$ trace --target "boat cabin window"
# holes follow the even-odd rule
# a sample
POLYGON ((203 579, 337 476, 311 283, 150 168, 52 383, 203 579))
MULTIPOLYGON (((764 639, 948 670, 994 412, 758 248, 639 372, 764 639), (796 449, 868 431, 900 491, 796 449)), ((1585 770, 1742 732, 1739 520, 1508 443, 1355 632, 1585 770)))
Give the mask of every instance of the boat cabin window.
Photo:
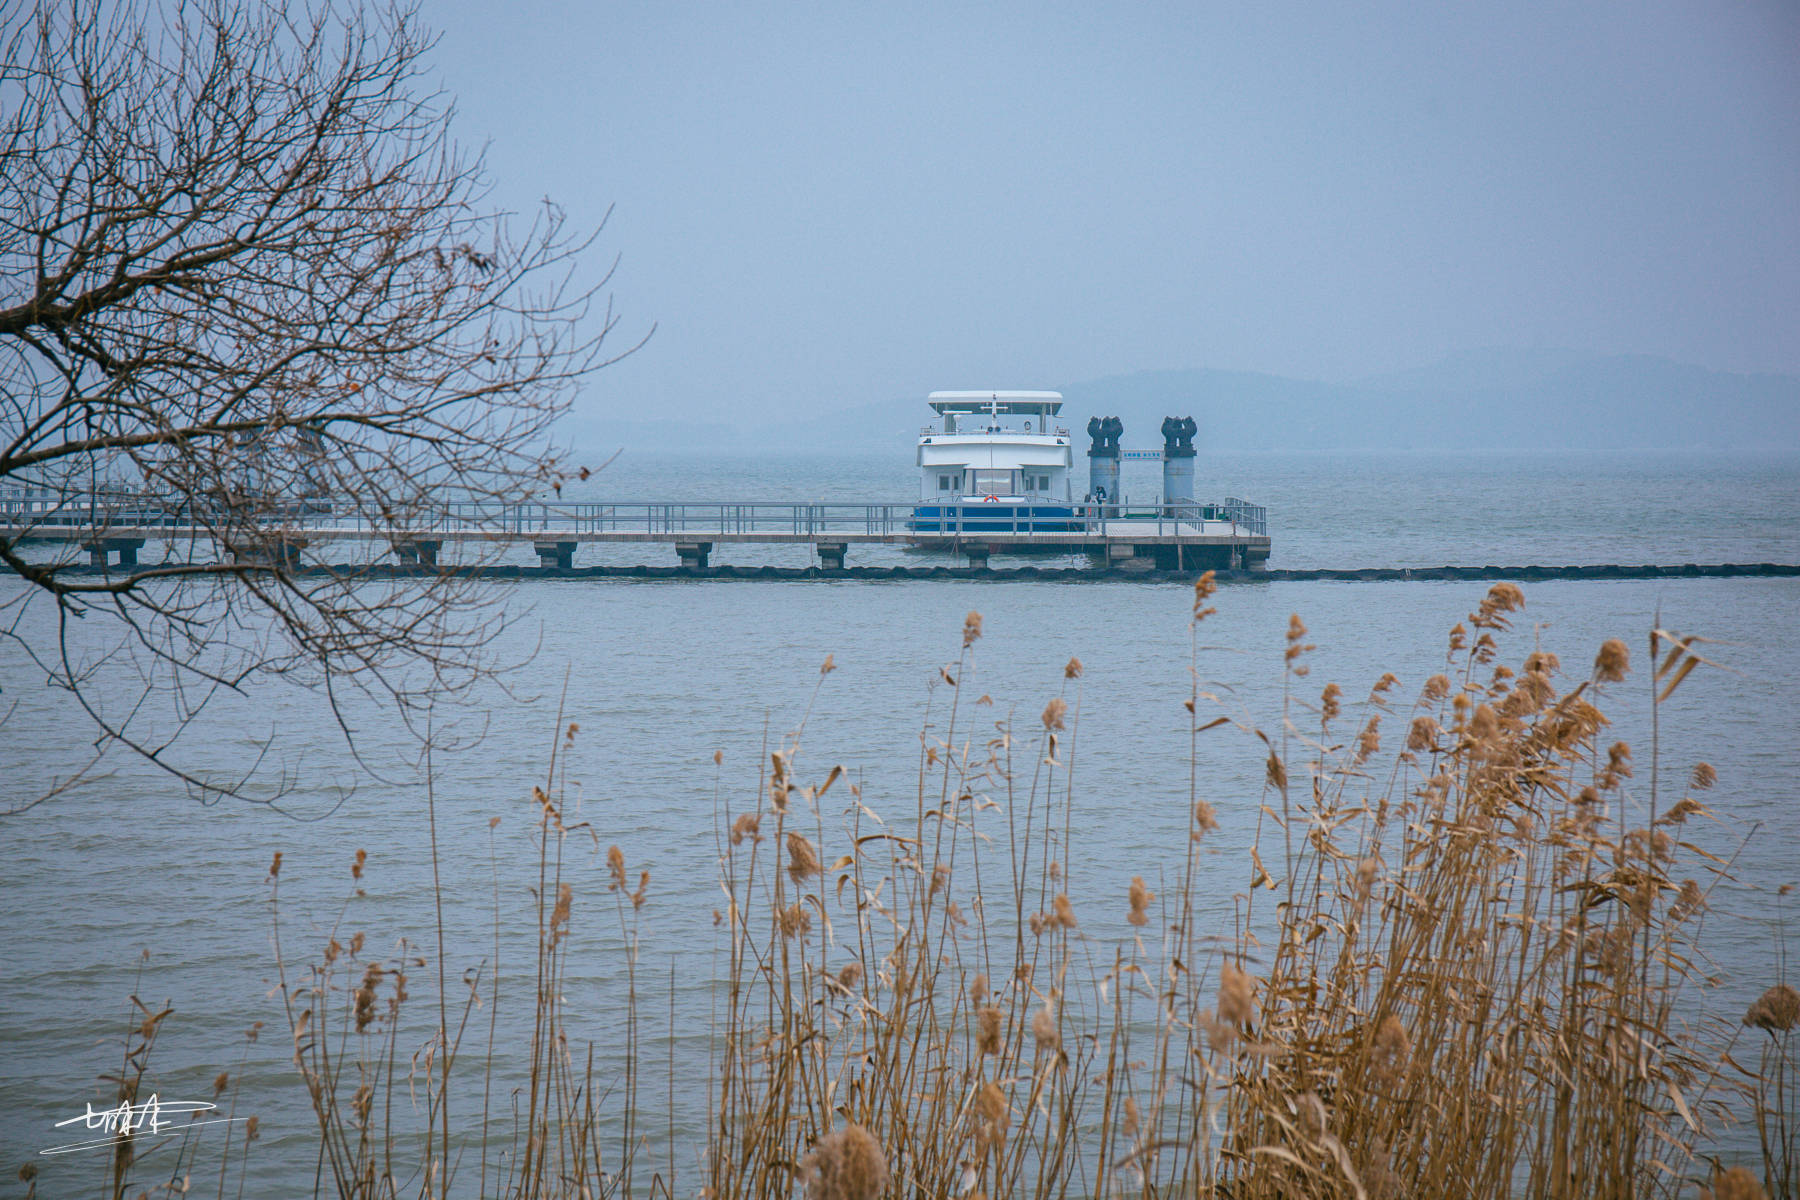
POLYGON ((985 494, 998 494, 1010 492, 1012 488, 1012 472, 1008 470, 991 470, 979 469, 974 472, 975 478, 975 492, 985 494))
POLYGON ((940 491, 948 492, 955 489, 959 476, 955 474, 940 474, 938 477, 938 487, 940 491))

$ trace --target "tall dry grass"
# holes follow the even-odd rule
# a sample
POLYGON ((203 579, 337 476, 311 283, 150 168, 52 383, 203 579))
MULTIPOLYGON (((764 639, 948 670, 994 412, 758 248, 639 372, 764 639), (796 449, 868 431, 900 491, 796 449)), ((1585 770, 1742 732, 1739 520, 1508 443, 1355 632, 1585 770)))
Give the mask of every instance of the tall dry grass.
MULTIPOLYGON (((1334 683, 1310 690, 1307 630, 1296 616, 1281 649, 1286 685, 1282 718, 1267 730, 1225 714, 1195 669, 1181 867, 1112 895, 1084 895, 1070 885, 1082 668, 1074 659, 1028 729, 998 718, 978 682, 981 616, 968 615, 957 659, 940 670, 919 745, 914 811, 877 814, 842 768, 808 765, 805 719, 769 753, 756 791, 716 812, 721 954, 704 1145, 653 1167, 636 1161, 660 1121, 642 1083, 658 1071, 639 1041, 638 921, 655 907, 616 846, 605 857, 627 991, 624 1078, 602 1080, 562 1008, 574 900, 565 855, 598 852, 598 832, 566 821, 556 760, 533 796, 538 828, 529 1037, 496 1046, 500 944, 453 1001, 442 945, 378 960, 333 935, 303 969, 282 962, 288 1032, 319 1129, 321 1195, 674 1196, 747 1200, 805 1192, 822 1200, 939 1197, 1391 1197, 1794 1196, 1796 1183, 1796 995, 1784 969, 1740 1025, 1699 1018, 1709 898, 1730 867, 1690 838, 1716 776, 1707 764, 1660 764, 1660 708, 1704 663, 1701 640, 1653 630, 1640 664, 1615 640, 1575 671, 1541 648, 1505 659, 1522 593, 1502 582, 1448 635, 1443 668, 1409 696, 1389 674, 1354 702, 1334 683), (1260 796, 1205 796, 1200 764, 1247 744, 1263 762, 1260 796), (496 1107, 491 1070, 456 1066, 486 1006, 484 1063, 513 1054, 527 1082, 496 1107), (1762 1162, 1717 1162, 1700 1155, 1712 1132, 1733 1119, 1756 1125, 1762 1162), (1614 739, 1605 709, 1631 699, 1648 700, 1654 733, 1646 755, 1614 739), (422 1046, 399 1043, 400 1013, 435 973, 436 1032, 422 1046), (1225 804, 1256 823, 1244 860, 1213 853, 1225 804)), ((1196 585, 1191 616, 1197 665, 1214 592, 1210 574, 1196 585)))
MULTIPOLYGON (((623 1079, 596 1080, 593 1045, 572 1035, 565 1012, 575 888, 566 876, 569 854, 585 840, 597 853, 599 837, 587 822, 569 820, 561 765, 579 729, 557 717, 562 744, 553 747, 546 779, 529 793, 536 826, 535 878, 529 885, 536 935, 526 975, 531 1017, 511 1045, 501 1037, 500 883, 496 866, 494 944, 489 958, 463 975, 453 1010, 445 972, 444 927, 439 901, 434 961, 400 938, 398 952, 388 959, 365 955, 362 932, 341 944, 334 926, 321 952, 291 973, 276 924, 276 952, 294 1064, 307 1091, 321 1140, 317 1194, 366 1200, 400 1196, 597 1197, 632 1194, 639 1146, 641 1051, 638 1039, 638 917, 648 895, 648 872, 631 888, 621 849, 611 846, 606 861, 622 938, 622 970, 629 984, 622 1022, 623 1079), (436 962, 436 1027, 427 1040, 402 1054, 399 1038, 414 973, 436 962), (465 1040, 485 1007, 487 1019, 480 1071, 455 1073, 465 1040), (510 1059, 523 1083, 495 1095, 495 1062, 510 1059)), ((438 892, 435 792, 426 797, 434 892, 438 892)), ((660 1172, 651 1179, 648 1195, 670 1197, 673 1178, 660 1172)), ((361 879, 365 856, 358 850, 351 869, 353 883, 361 879)), ((273 894, 281 867, 278 854, 270 876, 273 894)))
MULTIPOLYGON (((971 613, 958 663, 944 671, 946 722, 922 741, 917 820, 892 831, 853 792, 847 808, 827 801, 837 772, 802 786, 799 735, 773 754, 759 804, 729 817, 721 852, 729 894, 730 998, 707 1184, 712 1197, 765 1197, 807 1177, 808 1149, 840 1129, 867 1130, 884 1149, 900 1195, 1340 1197, 1672 1195, 1713 1181, 1694 1146, 1746 1096, 1723 1051, 1730 1031, 1697 1019, 1695 950, 1722 864, 1682 838, 1713 772, 1696 765, 1690 791, 1662 806, 1657 763, 1633 795, 1633 751, 1610 738, 1602 705, 1627 684, 1628 648, 1612 641, 1572 680, 1546 651, 1503 665, 1501 640, 1524 596, 1501 583, 1448 639, 1445 665, 1406 706, 1388 675, 1351 711, 1336 684, 1303 699, 1309 643, 1296 617, 1283 650, 1289 697, 1279 729, 1265 732, 1213 715, 1198 681, 1188 701, 1196 740, 1238 728, 1259 740, 1266 778, 1250 860, 1223 886, 1241 889, 1229 929, 1208 928, 1200 895, 1221 887, 1199 852, 1219 819, 1191 774, 1189 847, 1174 894, 1157 897, 1140 876, 1123 897, 1072 897, 1060 869, 1067 854, 1077 662, 1031 731, 973 720, 967 693, 981 621, 971 613), (1111 901, 1139 933, 1109 950, 1080 934, 1080 910, 1111 901)), ((1701 662, 1694 641, 1658 629, 1648 645, 1652 705, 1661 706, 1701 662)), ((1753 1076, 1773 1088, 1758 1105, 1772 1148, 1794 1141, 1783 1103, 1785 1041, 1753 1076)), ((1195 589, 1195 631, 1212 611, 1208 578, 1195 589)), ((1772 1189, 1793 1188, 1772 1158, 1764 1172, 1772 1189)))

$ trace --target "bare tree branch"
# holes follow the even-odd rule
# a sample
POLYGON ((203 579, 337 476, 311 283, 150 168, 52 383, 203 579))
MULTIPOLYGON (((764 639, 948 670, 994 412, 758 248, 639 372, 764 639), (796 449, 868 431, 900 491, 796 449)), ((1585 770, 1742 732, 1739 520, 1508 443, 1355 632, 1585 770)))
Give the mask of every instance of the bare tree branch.
POLYGON ((317 688, 334 703, 349 688, 411 713, 465 691, 495 666, 488 649, 506 621, 491 589, 456 573, 397 580, 358 570, 324 576, 294 570, 294 513, 323 507, 382 536, 428 528, 452 501, 521 502, 563 478, 549 434, 582 378, 608 363, 616 316, 598 300, 612 273, 588 287, 571 283, 599 231, 578 235, 550 204, 523 226, 486 207, 482 167, 450 138, 450 103, 426 85, 422 57, 430 47, 411 7, 307 8, 194 0, 158 7, 39 0, 0 9, 0 483, 76 498, 106 487, 162 498, 197 532, 165 562, 94 578, 33 544, 29 527, 0 534, 0 634, 88 713, 104 745, 126 745, 207 795, 259 795, 248 777, 217 778, 183 766, 178 733, 214 696, 274 675, 317 688), (124 660, 69 649, 69 620, 103 618, 131 663, 138 694, 125 701, 98 682, 124 660), (55 636, 23 613, 33 603, 56 606, 55 636))

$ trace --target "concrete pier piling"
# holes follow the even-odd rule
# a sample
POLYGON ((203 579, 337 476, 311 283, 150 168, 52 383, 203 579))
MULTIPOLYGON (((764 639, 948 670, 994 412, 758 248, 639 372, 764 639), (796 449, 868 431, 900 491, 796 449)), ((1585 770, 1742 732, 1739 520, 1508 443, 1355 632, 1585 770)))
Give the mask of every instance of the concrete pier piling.
POLYGON ((534 550, 544 568, 572 569, 574 557, 578 543, 574 541, 556 541, 552 542, 534 542, 534 550))
POLYGON ((83 543, 82 548, 88 552, 91 566, 105 569, 109 564, 109 555, 116 555, 115 564, 122 568, 135 568, 138 564, 137 552, 145 545, 145 538, 109 537, 83 543))
POLYGON ((302 552, 309 544, 308 539, 293 537, 284 537, 265 542, 227 547, 229 556, 234 562, 278 567, 283 570, 294 571, 300 569, 302 552))
POLYGON ((392 547, 393 552, 403 565, 434 567, 438 565, 438 558, 442 545, 442 541, 433 539, 408 539, 395 542, 392 547))

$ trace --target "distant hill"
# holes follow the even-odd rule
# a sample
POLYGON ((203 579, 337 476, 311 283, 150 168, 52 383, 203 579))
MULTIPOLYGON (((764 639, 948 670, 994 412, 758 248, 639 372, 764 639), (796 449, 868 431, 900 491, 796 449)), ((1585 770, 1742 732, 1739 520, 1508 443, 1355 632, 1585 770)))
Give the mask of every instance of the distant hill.
POLYGON ((1128 444, 1154 445, 1162 416, 1193 414, 1200 423, 1205 446, 1223 450, 1300 449, 1800 449, 1800 377, 1719 372, 1647 356, 1596 357, 1563 352, 1479 351, 1406 372, 1341 385, 1211 369, 1145 372, 1073 384, 1062 389, 1072 414, 1115 413, 1125 420, 1128 444))
MULTIPOLYGON (((1118 415, 1125 423, 1127 448, 1157 448, 1162 417, 1193 415, 1201 427, 1197 443, 1214 450, 1527 449, 1774 449, 1800 452, 1800 377, 1721 372, 1650 356, 1598 356, 1569 351, 1493 349, 1463 353, 1425 367, 1341 384, 1209 368, 1147 371, 1064 384, 1065 424, 1080 433, 1090 415, 1118 415)), ((929 416, 920 394, 737 430, 710 427, 706 441, 746 448, 782 445, 794 448, 868 450, 907 443, 929 416)), ((693 430, 673 423, 635 422, 629 432, 619 425, 609 439, 643 445, 692 439, 693 430)), ((576 439, 608 427, 590 418, 576 439)), ((943 388, 968 387, 972 381, 944 380, 943 388)))

